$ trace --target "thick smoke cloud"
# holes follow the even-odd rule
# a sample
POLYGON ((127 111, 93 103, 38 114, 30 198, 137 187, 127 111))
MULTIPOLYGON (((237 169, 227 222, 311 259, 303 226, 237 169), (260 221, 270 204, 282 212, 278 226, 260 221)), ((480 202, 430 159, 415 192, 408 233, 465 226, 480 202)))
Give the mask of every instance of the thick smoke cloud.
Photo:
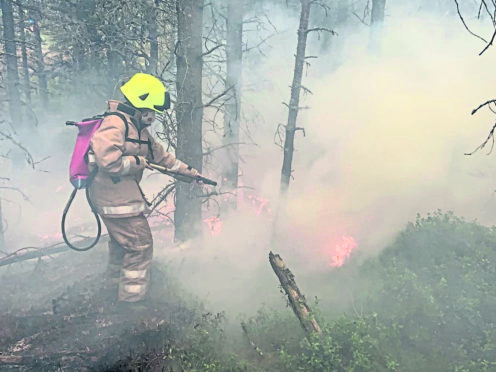
MULTIPOLYGON (((298 124, 306 130, 297 134, 293 181, 290 186, 286 214, 280 218, 275 243, 271 244, 272 220, 277 203, 282 152, 274 143, 274 133, 279 123, 285 124, 287 113, 281 102, 288 100, 296 40, 297 18, 288 19, 286 12, 270 11, 271 19, 279 32, 270 42, 272 48, 264 51, 266 56, 248 56, 245 61, 243 100, 245 127, 258 146, 242 146, 242 184, 253 188, 242 189, 241 206, 237 213, 222 216, 222 232, 203 241, 194 241, 185 246, 173 245, 170 234, 157 234, 155 256, 167 265, 185 287, 220 309, 251 312, 265 302, 280 301, 276 280, 271 271, 266 257, 270 249, 280 252, 301 279, 309 294, 325 295, 334 284, 319 285, 308 278, 313 274, 341 270, 331 267, 333 251, 343 237, 352 236, 358 244, 345 265, 353 265, 383 248, 408 221, 414 220, 417 213, 424 214, 440 208, 486 224, 494 224, 494 178, 496 171, 493 158, 482 151, 470 157, 463 155, 483 141, 494 120, 493 114, 486 109, 471 117, 471 110, 494 95, 493 48, 481 57, 477 56, 481 45, 464 30, 455 15, 432 16, 405 11, 390 4, 384 29, 381 54, 371 54, 368 49, 369 28, 357 23, 337 30, 340 35, 327 51, 322 51, 315 35, 310 37, 308 55, 319 55, 306 70, 303 84, 314 93, 302 97, 302 105, 310 108, 300 112, 298 124), (270 201, 262 209, 259 197, 270 201)), ((52 173, 26 174, 25 192, 32 196, 32 205, 23 205, 22 216, 13 219, 7 237, 9 242, 32 244, 34 237, 41 235, 55 236, 59 228, 59 217, 70 189, 65 172, 67 162, 48 160, 52 173)), ((57 134, 59 152, 69 156, 71 137, 63 132, 57 134)), ((92 222, 83 200, 76 209, 76 222, 92 222)), ((145 181, 144 188, 147 193, 156 192, 165 180, 153 177, 145 181)), ((15 204, 6 204, 5 209, 12 216, 19 216, 15 204)))
MULTIPOLYGON (((371 54, 368 49, 368 28, 350 34, 343 30, 342 50, 321 53, 318 42, 310 42, 309 54, 321 56, 307 70, 304 83, 314 94, 304 96, 302 105, 311 108, 300 113, 298 124, 305 128, 306 136, 297 134, 294 174, 287 203, 287 216, 281 219, 275 245, 269 244, 271 224, 264 219, 247 218, 244 210, 224 224, 222 236, 203 247, 202 257, 216 257, 191 276, 201 294, 208 287, 209 298, 216 303, 228 303, 232 292, 228 290, 212 295, 226 280, 244 293, 251 293, 248 288, 257 288, 260 302, 268 301, 277 284, 265 259, 269 249, 280 251, 311 293, 324 297, 341 284, 320 284, 309 278, 314 274, 338 270, 331 267, 333 252, 344 236, 353 236, 358 244, 347 264, 354 265, 383 249, 409 221, 414 221, 417 213, 425 214, 440 209, 487 224, 494 224, 494 177, 496 173, 493 158, 484 150, 471 156, 465 156, 485 139, 494 119, 488 109, 471 117, 471 110, 494 96, 491 51, 486 56, 478 57, 480 44, 463 30, 456 16, 434 17, 427 14, 411 16, 391 6, 385 29, 381 55, 371 54), (219 274, 214 260, 226 262, 219 274), (336 52, 344 63, 335 69, 336 52), (252 264, 246 272, 247 262, 252 264)), ((281 33, 255 75, 251 70, 248 85, 257 87, 244 93, 244 102, 260 111, 264 121, 251 128, 260 146, 254 152, 245 147, 244 183, 257 187, 258 194, 269 199, 275 208, 282 156, 280 149, 273 145, 273 135, 278 123, 284 123, 286 112, 281 102, 288 100, 291 75, 296 23, 276 18, 275 22, 281 33), (259 78, 256 85, 250 78, 259 78)), ((244 311, 254 299, 246 295, 244 311)))

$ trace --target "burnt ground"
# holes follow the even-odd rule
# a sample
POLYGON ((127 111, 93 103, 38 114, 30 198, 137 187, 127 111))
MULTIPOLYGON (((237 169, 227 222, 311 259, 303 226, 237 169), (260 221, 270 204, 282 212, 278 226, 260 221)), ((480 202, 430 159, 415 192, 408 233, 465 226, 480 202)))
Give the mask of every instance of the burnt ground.
POLYGON ((104 288, 103 274, 105 267, 106 249, 100 246, 87 253, 66 252, 53 257, 0 267, 0 370, 35 371, 111 371, 126 370, 125 366, 138 355, 150 355, 142 363, 149 363, 142 369, 153 370, 154 358, 161 357, 160 370, 182 370, 181 358, 187 357, 188 346, 185 335, 198 328, 202 318, 202 308, 192 300, 186 305, 183 295, 168 278, 164 269, 154 265, 152 271, 152 285, 145 307, 134 309, 123 309, 113 302, 114 292, 104 288))

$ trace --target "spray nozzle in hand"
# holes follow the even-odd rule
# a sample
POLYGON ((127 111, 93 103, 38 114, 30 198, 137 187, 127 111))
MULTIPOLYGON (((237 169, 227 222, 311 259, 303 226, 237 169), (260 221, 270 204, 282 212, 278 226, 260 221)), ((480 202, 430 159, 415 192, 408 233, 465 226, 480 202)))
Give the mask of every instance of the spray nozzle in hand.
POLYGON ((169 170, 166 168, 154 163, 148 162, 149 166, 153 169, 173 177, 183 182, 190 183, 194 181, 200 185, 206 184, 208 185, 217 186, 217 182, 209 179, 203 176, 198 173, 195 175, 189 175, 183 174, 169 170))

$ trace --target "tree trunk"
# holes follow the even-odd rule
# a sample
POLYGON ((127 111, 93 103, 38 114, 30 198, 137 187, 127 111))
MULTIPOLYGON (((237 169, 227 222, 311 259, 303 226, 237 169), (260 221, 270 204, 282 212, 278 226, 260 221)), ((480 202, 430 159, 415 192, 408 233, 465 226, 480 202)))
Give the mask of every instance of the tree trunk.
POLYGON ((4 35, 7 70, 7 78, 9 98, 9 106, 12 123, 13 128, 20 125, 22 120, 21 113, 21 104, 19 90, 19 81, 17 61, 17 52, 15 38, 15 33, 13 11, 11 0, 1 0, 3 25, 4 29, 4 35))
MULTIPOLYGON (((178 43, 176 63, 177 71, 176 83, 177 93, 177 98, 175 107, 177 123, 177 145, 176 156, 180 159, 201 172, 202 168, 202 116, 203 112, 202 95, 202 50, 203 0, 177 0, 178 34, 178 43)), ((201 222, 201 201, 198 197, 195 183, 190 184, 178 182, 176 192, 176 207, 174 216, 175 222, 175 239, 180 240, 185 240, 199 231, 201 222)))
POLYGON ((148 31, 149 35, 148 35, 150 47, 150 58, 148 67, 147 72, 154 75, 157 73, 158 57, 158 40, 157 17, 157 10, 153 3, 149 9, 149 15, 147 20, 148 24, 148 31))
POLYGON ((19 25, 20 39, 21 43, 22 59, 22 65, 24 85, 24 91, 26 102, 27 104, 31 104, 31 88, 29 71, 27 49, 26 43, 25 28, 25 18, 24 9, 22 5, 21 0, 18 0, 19 25))
POLYGON ((289 186, 292 168, 292 164, 294 148, 294 138, 296 129, 296 122, 299 108, 299 104, 305 58, 309 19, 311 4, 311 0, 300 0, 301 4, 301 9, 296 56, 293 79, 291 90, 291 95, 289 107, 288 119, 285 134, 284 153, 282 170, 281 175, 281 196, 285 195, 289 186))
MULTIPOLYGON (((227 154, 227 162, 224 172, 223 181, 227 191, 235 191, 238 186, 239 158, 239 130, 241 106, 242 44, 243 20, 243 3, 228 0, 228 13, 226 35, 226 63, 227 67, 226 88, 230 90, 229 97, 225 105, 224 128, 224 135, 223 139, 227 154)), ((232 198, 229 207, 236 208, 237 202, 237 198, 232 198)))
POLYGON ((372 53, 380 53, 381 47, 382 31, 383 27, 385 10, 386 0, 372 0, 371 20, 370 43, 369 47, 372 53))
POLYGON ((45 65, 43 52, 42 45, 42 40, 38 20, 32 17, 33 21, 33 30, 35 37, 35 45, 36 67, 36 74, 38 78, 39 86, 39 93, 42 105, 42 106, 46 108, 48 104, 48 97, 47 82, 45 70, 45 65))

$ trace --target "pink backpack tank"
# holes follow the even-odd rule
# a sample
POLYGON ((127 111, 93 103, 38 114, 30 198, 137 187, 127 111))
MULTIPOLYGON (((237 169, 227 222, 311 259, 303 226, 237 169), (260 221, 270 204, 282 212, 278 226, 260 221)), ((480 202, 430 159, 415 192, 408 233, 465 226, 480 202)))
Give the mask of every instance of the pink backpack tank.
POLYGON ((66 122, 66 125, 76 126, 79 130, 77 137, 76 142, 72 156, 70 166, 70 183, 77 189, 81 189, 89 187, 91 182, 88 161, 88 153, 90 146, 90 142, 93 135, 98 129, 103 121, 103 117, 94 117, 96 118, 86 119, 80 122, 74 122, 70 121, 66 122))
POLYGON ((115 115, 121 118, 124 122, 126 126, 126 134, 128 130, 128 124, 126 119, 122 114, 114 112, 110 112, 83 120, 79 122, 67 121, 65 125, 78 127, 78 133, 70 164, 69 173, 70 182, 75 187, 63 212, 61 224, 62 235, 65 243, 71 248, 77 251, 87 251, 97 244, 101 236, 101 222, 96 210, 91 200, 89 193, 89 189, 94 178, 98 170, 97 166, 90 172, 88 157, 88 153, 90 149, 91 138, 98 129, 106 116, 115 115), (67 214, 78 190, 85 189, 86 197, 91 210, 95 217, 97 224, 97 235, 93 241, 87 246, 83 247, 77 247, 70 243, 66 233, 66 220, 67 214))

